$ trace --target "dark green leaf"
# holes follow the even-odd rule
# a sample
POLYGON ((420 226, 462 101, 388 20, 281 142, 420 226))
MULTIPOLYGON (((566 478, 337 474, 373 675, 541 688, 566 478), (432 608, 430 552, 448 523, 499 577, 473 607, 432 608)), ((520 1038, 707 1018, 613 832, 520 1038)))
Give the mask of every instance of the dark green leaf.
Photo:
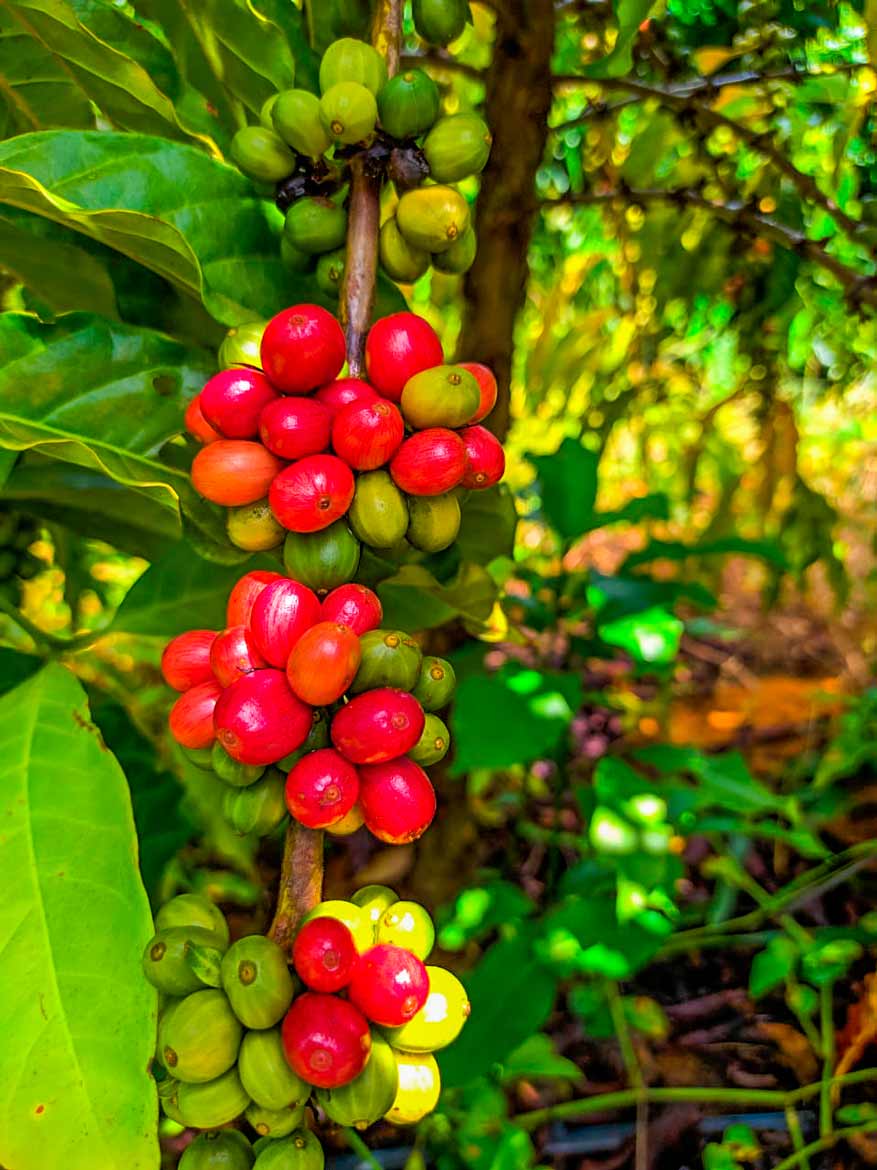
POLYGON ((0 51, 3 63, 3 84, 0 88, 0 139, 45 128, 67 127, 77 129, 94 129, 95 113, 85 94, 68 72, 39 41, 28 34, 5 6, 0 5, 0 51))
POLYGON ((778 543, 772 540, 751 540, 737 536, 687 544, 674 541, 651 541, 641 550, 630 554, 625 560, 622 567, 624 572, 629 572, 638 566, 659 559, 681 561, 693 556, 736 554, 750 555, 761 558, 781 570, 786 568, 786 559, 778 543))
POLYGON ((463 504, 461 528, 455 546, 464 560, 485 565, 499 556, 512 556, 517 519, 514 499, 505 484, 483 491, 471 492, 463 504))
POLYGON ((384 607, 384 620, 386 625, 412 631, 433 628, 460 618, 475 628, 481 628, 489 616, 499 592, 494 581, 482 566, 466 562, 450 582, 442 585, 424 566, 413 564, 403 565, 395 575, 382 581, 377 589, 384 607))
POLYGON ((585 76, 596 78, 624 76, 633 67, 632 51, 640 25, 658 5, 659 0, 613 0, 613 7, 618 27, 617 39, 611 52, 605 57, 585 67, 582 71, 585 76))
POLYGON ((798 947, 786 936, 778 936, 768 942, 764 949, 754 957, 750 971, 749 984, 749 991, 753 998, 758 998, 780 985, 794 972, 798 959, 798 947))
POLYGON ((572 1061, 558 1054, 551 1039, 542 1033, 537 1033, 529 1037, 502 1061, 502 1074, 501 1079, 505 1082, 512 1082, 521 1079, 580 1081, 583 1076, 581 1069, 572 1061))
POLYGON ((571 541, 589 531, 592 526, 597 489, 597 470, 600 456, 587 450, 574 440, 566 437, 555 454, 546 456, 534 455, 527 456, 536 468, 539 480, 542 508, 548 522, 565 541, 571 541))
POLYGON ((532 914, 535 908, 530 899, 515 885, 510 882, 497 880, 464 890, 457 897, 452 914, 441 926, 439 936, 442 947, 451 950, 462 950, 466 943, 474 939, 482 939, 498 928, 517 921, 532 914))

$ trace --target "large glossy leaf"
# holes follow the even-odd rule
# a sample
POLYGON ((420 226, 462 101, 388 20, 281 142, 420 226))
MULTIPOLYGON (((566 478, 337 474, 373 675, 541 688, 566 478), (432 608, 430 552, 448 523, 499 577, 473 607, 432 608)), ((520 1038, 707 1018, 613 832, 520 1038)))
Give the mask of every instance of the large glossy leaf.
POLYGON ((530 455, 530 460, 536 468, 539 479, 542 507, 547 521, 564 540, 571 541, 589 531, 593 528, 594 508, 597 491, 597 471, 600 457, 571 438, 566 438, 553 455, 530 455))
POLYGON ((3 62, 3 82, 0 86, 0 138, 46 128, 67 127, 80 129, 95 128, 95 114, 90 102, 72 77, 42 44, 27 33, 4 4, 0 4, 0 58, 3 62))
POLYGON ((279 258, 280 213, 256 197, 251 184, 237 171, 194 148, 154 137, 106 132, 48 131, 20 136, 0 145, 0 202, 51 219, 119 251, 201 300, 216 319, 230 325, 272 313, 306 294, 308 284, 287 274, 279 258))
POLYGON ((384 608, 385 623, 399 628, 413 630, 432 628, 460 618, 475 627, 483 626, 489 616, 498 593, 495 583, 485 569, 479 565, 467 563, 462 565, 454 578, 445 584, 440 583, 424 566, 412 564, 402 566, 398 573, 382 582, 378 589, 384 608))
POLYGON ((147 52, 149 33, 136 26, 119 10, 94 0, 87 4, 69 3, 65 0, 0 0, 0 4, 13 23, 52 57, 62 71, 72 77, 87 98, 94 102, 106 117, 120 127, 134 131, 159 134, 184 141, 199 140, 203 146, 217 152, 210 139, 192 132, 181 124, 172 100, 159 87, 158 80, 173 81, 170 58, 157 41, 147 52), (81 8, 85 18, 126 46, 124 53, 108 43, 77 17, 77 8, 81 8), (120 22, 130 26, 125 37, 117 30, 120 22), (142 59, 142 63, 130 55, 128 41, 142 59))
POLYGON ((20 1170, 95 1170, 95 1166, 158 1170, 156 1094, 148 1071, 154 1045, 156 993, 141 976, 140 955, 152 929, 148 903, 137 871, 137 847, 126 778, 91 722, 83 690, 70 671, 51 664, 4 697, 0 728, 0 794, 5 842, 0 855, 0 1030, 0 1164, 20 1170))

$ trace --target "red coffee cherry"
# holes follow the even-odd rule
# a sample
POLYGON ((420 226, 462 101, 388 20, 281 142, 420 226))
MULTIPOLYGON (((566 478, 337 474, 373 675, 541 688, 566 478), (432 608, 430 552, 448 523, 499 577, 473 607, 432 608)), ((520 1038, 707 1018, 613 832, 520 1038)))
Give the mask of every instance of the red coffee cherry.
POLYGON ((291 461, 324 451, 328 448, 330 439, 332 415, 328 408, 313 398, 277 398, 263 409, 259 422, 259 431, 262 441, 271 452, 280 457, 291 461))
POLYGON ((229 439, 254 439, 258 435, 260 414, 265 406, 278 397, 267 378, 261 372, 249 368, 237 367, 220 371, 207 382, 201 392, 201 410, 208 422, 229 439))
POLYGON ((414 374, 441 364, 444 359, 440 339, 426 320, 410 312, 400 312, 378 320, 368 334, 365 351, 366 369, 371 382, 381 395, 398 403, 405 384, 414 374))
POLYGON ((435 791, 425 771, 410 759, 403 757, 391 761, 367 766, 360 769, 360 801, 366 824, 372 834, 388 844, 402 844, 418 839, 429 826, 435 814, 436 806, 435 791))
POLYGON ((302 459, 288 467, 273 480, 268 495, 271 508, 278 522, 289 530, 298 533, 312 533, 326 528, 346 514, 354 497, 354 480, 350 467, 334 455, 313 455, 302 459))
POLYGON ((211 681, 213 677, 210 661, 210 653, 213 642, 217 635, 215 631, 205 630, 190 630, 172 639, 164 649, 161 660, 161 670, 165 682, 175 690, 183 692, 201 683, 211 681))
POLYGON ((238 506, 255 502, 267 495, 271 483, 285 465, 259 442, 220 439, 202 448, 195 457, 191 470, 192 481, 197 493, 212 502, 228 506, 238 506))
POLYGON ((287 678, 294 692, 304 701, 314 706, 327 706, 341 698, 351 684, 359 666, 361 658, 359 637, 347 626, 332 622, 320 621, 303 634, 292 650, 287 663, 287 678))
POLYGON ((266 765, 274 763, 302 746, 313 724, 312 710, 293 694, 282 670, 264 669, 240 677, 223 692, 216 705, 214 724, 216 736, 229 755, 240 763, 254 765, 266 765))
POLYGON ((223 437, 206 419, 201 408, 201 394, 199 394, 189 402, 184 415, 184 425, 188 433, 200 443, 205 445, 213 442, 223 437))
POLYGON ((383 609, 379 598, 373 591, 364 586, 353 583, 348 583, 338 587, 327 595, 321 605, 321 618, 325 621, 333 621, 346 626, 359 636, 379 627, 383 617, 383 609))
POLYGON ((250 628, 256 648, 271 665, 285 668, 293 648, 303 634, 320 619, 320 602, 310 589, 296 581, 281 577, 266 585, 255 600, 250 617, 250 628))
POLYGON ((338 411, 332 423, 332 446, 335 451, 350 467, 360 471, 374 470, 387 463, 403 441, 405 427, 401 413, 395 405, 385 400, 377 400, 372 402, 354 403, 338 411))
POLYGON ((335 379, 346 361, 345 339, 340 324, 327 310, 315 305, 300 304, 283 311, 270 320, 264 332, 261 344, 262 368, 276 388, 285 394, 305 394, 335 379))
POLYGON ((285 790, 287 806, 292 816, 305 826, 314 829, 322 829, 338 823, 348 814, 355 804, 358 796, 359 782, 357 771, 345 758, 331 748, 323 748, 308 753, 299 760, 289 772, 285 790))
POLYGON ((468 489, 480 490, 488 488, 501 481, 505 468, 505 457, 501 442, 486 428, 479 425, 465 427, 460 433, 466 452, 466 471, 461 484, 468 489))
POLYGON ((402 443, 389 465, 391 477, 401 490, 411 495, 428 496, 443 494, 460 484, 466 470, 466 451, 462 440, 456 432, 443 428, 429 428, 412 435, 402 443))
POLYGON ((224 687, 230 686, 237 678, 269 665, 255 647, 250 631, 242 624, 227 629, 216 636, 211 648, 210 661, 213 672, 218 682, 224 687))
POLYGON ((491 412, 496 402, 498 390, 496 379, 492 371, 485 365, 475 362, 459 362, 458 365, 472 374, 478 383, 481 396, 481 400, 478 410, 471 420, 472 423, 477 423, 491 412))
POLYGON ((292 951, 293 965, 297 974, 308 987, 314 991, 329 993, 339 991, 347 986, 358 959, 358 955, 352 934, 346 925, 335 918, 317 918, 303 924, 296 935, 292 951))
POLYGON ((244 575, 233 587, 228 599, 226 614, 226 621, 228 626, 249 624, 251 612, 255 601, 267 585, 274 581, 283 579, 279 572, 260 570, 255 570, 244 575))
POLYGON ((397 1027, 411 1019, 425 1003, 429 992, 429 979, 423 962, 407 949, 390 944, 380 944, 363 953, 353 972, 349 986, 350 1001, 371 1021, 384 1027, 397 1027))
POLYGON ((363 403, 376 400, 380 397, 375 390, 366 382, 361 379, 348 377, 336 380, 319 389, 316 393, 315 398, 329 409, 333 416, 344 407, 355 402, 363 403))
POLYGON ((339 996, 307 992, 294 1000, 282 1026, 282 1037, 286 1059, 295 1073, 308 1083, 320 1088, 337 1088, 352 1081, 364 1068, 371 1049, 371 1037, 367 1021, 358 1009, 339 996))
POLYGON ((407 692, 395 688, 383 687, 362 693, 336 713, 330 731, 332 741, 336 748, 354 764, 368 764, 391 760, 408 752, 418 740, 423 731, 425 720, 423 709, 415 698, 407 692))
POLYGON ((170 712, 169 725, 172 737, 182 746, 191 749, 206 749, 211 747, 215 739, 214 720, 214 711, 223 689, 212 679, 190 688, 178 698, 170 712))

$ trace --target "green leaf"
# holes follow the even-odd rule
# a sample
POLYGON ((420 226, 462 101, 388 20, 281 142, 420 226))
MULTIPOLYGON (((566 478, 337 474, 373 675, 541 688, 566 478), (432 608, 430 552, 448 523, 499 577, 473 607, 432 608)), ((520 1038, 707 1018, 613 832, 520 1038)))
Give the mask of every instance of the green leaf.
POLYGON ((792 940, 784 936, 778 936, 769 941, 763 950, 754 957, 750 971, 749 984, 749 992, 754 998, 758 998, 783 983, 787 977, 794 972, 798 959, 798 948, 792 940))
POLYGON ((121 770, 91 722, 83 690, 69 670, 52 664, 5 696, 0 731, 0 790, 3 802, 4 842, 0 872, 4 894, 0 908, 0 1029, 0 1163, 21 1170, 46 1170, 50 1165, 75 1170, 125 1166, 126 1170, 158 1170, 156 1093, 148 1071, 155 1043, 156 993, 141 976, 140 955, 153 929, 148 904, 137 870, 137 846, 127 786, 121 770))
POLYGON ((448 1088, 466 1083, 488 1072, 494 1063, 502 1060, 542 1026, 553 1006, 557 979, 533 957, 529 932, 523 932, 515 937, 497 942, 485 954, 465 982, 472 1008, 471 1016, 459 1038, 438 1056, 444 1086, 448 1088))
POLYGON ((543 512, 548 522, 565 541, 571 541, 589 531, 593 525, 594 512, 597 490, 597 474, 599 455, 587 450, 571 438, 565 438, 556 453, 546 456, 528 455, 529 459, 536 468, 539 480, 543 512))
POLYGON ((3 83, 0 87, 0 139, 44 128, 67 127, 78 129, 93 129, 95 125, 95 112, 86 96, 67 71, 40 42, 31 37, 5 7, 0 3, 0 53, 3 63, 3 83))
POLYGON ((617 510, 597 512, 594 517, 594 528, 600 528, 617 523, 638 523, 647 519, 669 520, 670 516, 670 502, 668 497, 663 491, 633 498, 617 510))
POLYGON ((750 555, 761 558, 781 570, 787 568, 787 562, 780 546, 776 541, 768 539, 758 540, 734 536, 690 544, 674 541, 651 540, 642 550, 631 553, 624 561, 622 570, 627 573, 636 567, 658 559, 681 561, 693 556, 736 554, 750 555))
POLYGON ((279 256, 280 213, 256 197, 251 184, 239 172, 192 147, 149 136, 106 132, 47 131, 19 136, 0 145, 0 202, 43 216, 105 244, 161 276, 187 294, 201 300, 214 317, 228 326, 271 314, 303 297, 311 285, 286 271, 279 256))
POLYGON ((711 757, 694 748, 660 744, 637 750, 632 755, 634 760, 653 767, 663 773, 688 773, 697 780, 697 794, 700 807, 718 806, 740 814, 764 812, 788 812, 789 800, 772 792, 753 777, 743 756, 737 752, 729 752, 711 757))
POLYGON ((662 945, 663 939, 660 932, 646 929, 640 922, 628 920, 622 923, 617 916, 614 896, 597 896, 593 893, 588 896, 570 896, 542 919, 544 933, 549 940, 554 932, 570 932, 575 938, 583 950, 577 961, 581 971, 614 979, 626 979, 645 966, 662 945))
POLYGON ((518 518, 512 494, 504 484, 485 490, 470 493, 463 505, 461 527, 455 545, 463 560, 485 565, 498 557, 512 555, 518 518))
POLYGON ((661 607, 652 607, 642 612, 597 625, 598 634, 603 641, 627 652, 638 662, 644 665, 665 666, 674 661, 678 653, 680 640, 684 629, 683 622, 661 607))
POLYGON ((623 76, 631 70, 633 62, 632 51, 640 26, 659 6, 664 7, 660 0, 613 0, 613 6, 618 28, 618 35, 613 49, 606 57, 583 68, 582 72, 584 76, 595 78, 623 76))
POLYGON ((572 1061, 558 1054, 551 1039, 542 1033, 537 1033, 529 1037, 504 1060, 501 1079, 507 1083, 522 1079, 580 1081, 583 1076, 581 1069, 572 1061))
POLYGON ((481 628, 488 618, 498 595, 497 585, 484 568, 478 564, 464 563, 453 579, 446 584, 441 584, 424 566, 413 564, 403 565, 395 575, 384 580, 377 587, 384 609, 384 621, 386 625, 412 631, 430 629, 461 618, 476 628, 481 628))

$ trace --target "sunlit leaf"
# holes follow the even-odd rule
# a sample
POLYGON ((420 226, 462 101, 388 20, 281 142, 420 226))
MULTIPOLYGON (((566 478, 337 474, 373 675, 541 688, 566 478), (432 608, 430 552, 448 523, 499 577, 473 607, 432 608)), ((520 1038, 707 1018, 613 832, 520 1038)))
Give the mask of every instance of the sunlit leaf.
POLYGON ((597 469, 600 457, 571 439, 567 438, 553 455, 532 455, 528 457, 536 468, 539 479, 542 507, 548 522, 563 539, 569 541, 589 531, 592 525, 597 488, 597 469))

